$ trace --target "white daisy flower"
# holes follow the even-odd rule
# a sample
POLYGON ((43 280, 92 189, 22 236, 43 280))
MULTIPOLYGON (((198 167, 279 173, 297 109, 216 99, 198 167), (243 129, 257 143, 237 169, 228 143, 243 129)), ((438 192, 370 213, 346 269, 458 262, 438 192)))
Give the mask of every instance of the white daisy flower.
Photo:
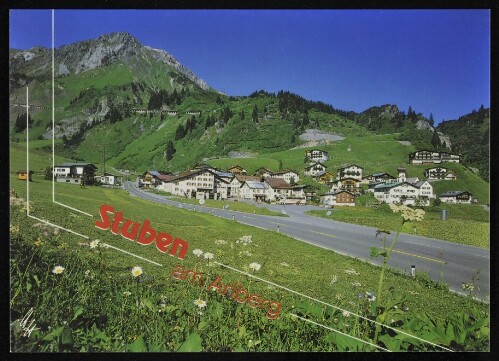
POLYGON ((258 263, 255 262, 251 263, 250 262, 249 268, 254 271, 259 271, 261 267, 262 266, 258 263))
POLYGON ((100 240, 97 239, 91 242, 90 243, 90 248, 93 249, 97 248, 100 241, 100 240))
POLYGON ((207 252, 204 254, 204 258, 210 260, 214 258, 214 254, 209 252, 207 252))
POLYGON ((136 277, 140 276, 143 272, 142 268, 138 266, 135 266, 132 270, 132 272, 131 270, 133 276, 136 277))
POLYGON ((60 266, 55 266, 53 270, 51 271, 55 274, 62 274, 65 269, 64 267, 60 266))
POLYGON ((193 252, 194 255, 198 257, 200 257, 203 253, 203 251, 199 249, 194 249, 193 252))
POLYGON ((198 299, 194 301, 194 303, 198 308, 202 308, 206 307, 207 304, 206 301, 199 299, 198 299))

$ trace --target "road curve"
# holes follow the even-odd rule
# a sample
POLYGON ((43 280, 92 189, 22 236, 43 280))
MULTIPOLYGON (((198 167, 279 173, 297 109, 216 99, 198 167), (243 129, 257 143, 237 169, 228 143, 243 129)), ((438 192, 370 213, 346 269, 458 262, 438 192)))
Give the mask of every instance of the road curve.
MULTIPOLYGON (((164 204, 205 213, 235 221, 244 224, 269 230, 278 231, 291 237, 345 255, 367 261, 374 264, 380 264, 381 258, 370 258, 370 247, 375 246, 382 247, 382 236, 376 236, 376 228, 340 222, 328 219, 307 215, 303 213, 310 206, 286 206, 286 211, 289 217, 281 217, 258 215, 230 210, 217 209, 174 201, 160 195, 138 189, 133 182, 125 182, 124 187, 131 195, 160 204, 164 204)), ((416 272, 426 272, 433 280, 446 282, 452 291, 462 293, 462 283, 468 283, 473 281, 478 298, 490 297, 490 250, 445 241, 407 234, 400 234, 399 239, 388 263, 389 266, 411 275, 411 267, 415 267, 416 272)), ((394 234, 387 235, 387 245, 391 244, 394 234)), ((273 210, 281 210, 283 206, 272 206, 273 210)))

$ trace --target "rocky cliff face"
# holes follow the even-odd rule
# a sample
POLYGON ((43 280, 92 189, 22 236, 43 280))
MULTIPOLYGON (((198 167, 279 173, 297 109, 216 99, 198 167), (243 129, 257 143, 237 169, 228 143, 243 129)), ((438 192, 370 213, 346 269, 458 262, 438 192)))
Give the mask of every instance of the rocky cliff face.
MULTIPOLYGON (((183 65, 170 54, 163 50, 157 49, 142 45, 138 40, 128 33, 124 32, 116 32, 103 35, 96 39, 82 41, 57 48, 54 55, 56 66, 56 75, 78 74, 98 67, 108 65, 120 60, 127 64, 141 59, 146 61, 155 60, 167 64, 205 90, 209 88, 206 82, 198 77, 189 69, 183 65)), ((13 50, 10 52, 9 63, 11 74, 20 72, 37 76, 50 74, 52 65, 52 53, 49 49, 37 47, 26 51, 13 50)))

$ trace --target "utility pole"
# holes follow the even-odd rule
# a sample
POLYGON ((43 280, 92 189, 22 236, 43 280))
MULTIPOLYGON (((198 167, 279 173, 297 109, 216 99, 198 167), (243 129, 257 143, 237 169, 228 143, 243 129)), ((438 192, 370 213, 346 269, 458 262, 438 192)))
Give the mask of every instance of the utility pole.
POLYGON ((105 153, 106 147, 107 144, 102 144, 103 148, 103 175, 106 171, 106 157, 105 153))

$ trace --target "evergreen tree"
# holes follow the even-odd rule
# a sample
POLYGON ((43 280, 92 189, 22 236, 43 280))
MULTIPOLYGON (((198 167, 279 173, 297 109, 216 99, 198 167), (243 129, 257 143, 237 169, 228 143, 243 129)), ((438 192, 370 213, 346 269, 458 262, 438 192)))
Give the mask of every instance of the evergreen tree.
POLYGON ((174 147, 172 140, 168 141, 166 149, 166 158, 169 162, 172 159, 176 151, 174 147))
POLYGON ((430 125, 434 126, 434 118, 432 113, 430 113, 429 120, 430 125))
POLYGON ((437 150, 441 148, 441 146, 440 137, 438 135, 436 129, 433 133, 431 140, 431 143, 435 150, 437 150))
POLYGON ((183 125, 181 124, 176 128, 175 140, 179 140, 185 137, 186 133, 183 125))
POLYGON ((25 130, 26 128, 26 115, 28 118, 28 124, 31 125, 33 121, 30 114, 23 113, 23 114, 17 116, 14 128, 15 132, 21 132, 25 130))
POLYGON ((256 104, 255 105, 253 109, 252 116, 252 118, 253 122, 258 124, 259 123, 258 114, 258 108, 256 104))

